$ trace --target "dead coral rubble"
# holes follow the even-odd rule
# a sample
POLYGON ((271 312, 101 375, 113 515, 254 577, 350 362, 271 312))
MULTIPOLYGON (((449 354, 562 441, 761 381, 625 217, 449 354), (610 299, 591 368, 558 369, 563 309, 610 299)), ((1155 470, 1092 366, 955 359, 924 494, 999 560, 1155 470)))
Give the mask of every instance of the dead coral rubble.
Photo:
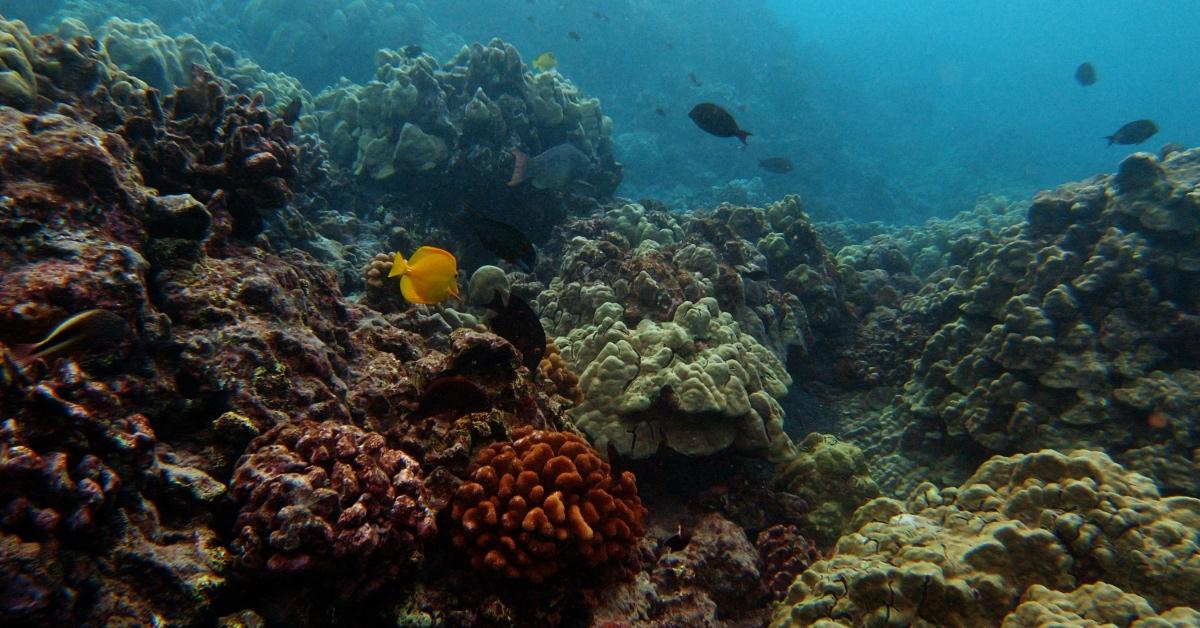
POLYGON ((565 432, 517 430, 516 441, 495 443, 479 453, 468 480, 459 488, 451 507, 451 514, 459 527, 453 534, 455 544, 469 553, 473 567, 512 578, 540 582, 563 569, 597 565, 628 553, 644 533, 642 522, 645 511, 637 495, 636 480, 628 470, 615 477, 611 468, 580 436, 565 432))

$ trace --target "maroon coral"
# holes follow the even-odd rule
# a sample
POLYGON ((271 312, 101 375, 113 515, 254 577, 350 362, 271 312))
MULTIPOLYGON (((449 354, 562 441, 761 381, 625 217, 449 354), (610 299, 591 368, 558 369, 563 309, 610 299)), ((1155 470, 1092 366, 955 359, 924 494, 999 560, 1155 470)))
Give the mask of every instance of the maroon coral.
POLYGON ((497 442, 480 452, 470 474, 471 480, 461 485, 453 501, 451 516, 460 525, 453 535, 454 544, 470 553, 473 567, 537 583, 571 565, 593 566, 627 553, 644 533, 642 521, 646 511, 638 497, 635 476, 626 470, 615 477, 610 466, 578 435, 565 432, 536 431, 522 427, 514 432, 515 442, 497 442))
POLYGON ((796 525, 787 524, 772 526, 760 532, 756 542, 762 564, 762 573, 769 589, 776 600, 783 599, 794 580, 810 566, 824 558, 821 551, 812 540, 803 536, 796 525))
POLYGON ((355 575, 349 582, 365 594, 394 576, 415 557, 419 544, 435 534, 434 512, 430 511, 418 461, 404 452, 388 447, 382 435, 334 422, 301 421, 276 427, 253 440, 235 467, 231 490, 240 506, 232 549, 238 564, 245 569, 262 569, 277 573, 301 573, 320 566, 350 565, 355 575))

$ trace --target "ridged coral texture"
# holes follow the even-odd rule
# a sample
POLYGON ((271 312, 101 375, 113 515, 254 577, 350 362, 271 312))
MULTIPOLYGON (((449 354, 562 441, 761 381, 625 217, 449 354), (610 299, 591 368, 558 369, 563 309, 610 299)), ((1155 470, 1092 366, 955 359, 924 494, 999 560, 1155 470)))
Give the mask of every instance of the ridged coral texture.
POLYGON ((452 518, 459 523, 452 540, 470 554, 473 567, 537 583, 567 567, 579 564, 593 566, 625 554, 644 533, 642 520, 646 512, 639 499, 634 475, 627 470, 614 477, 611 466, 579 435, 563 432, 534 431, 526 427, 514 433, 515 441, 495 443, 479 453, 470 473, 471 480, 461 485, 452 504, 452 518))

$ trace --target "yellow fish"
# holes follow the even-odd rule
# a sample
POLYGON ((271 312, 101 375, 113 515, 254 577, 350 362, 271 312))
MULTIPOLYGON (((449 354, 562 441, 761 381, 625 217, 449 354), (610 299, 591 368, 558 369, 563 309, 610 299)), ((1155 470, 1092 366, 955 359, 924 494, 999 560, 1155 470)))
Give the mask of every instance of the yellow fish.
POLYGON ((409 302, 419 304, 437 304, 450 296, 459 297, 459 289, 457 285, 457 261, 454 255, 445 250, 430 246, 422 246, 413 253, 407 262, 401 253, 396 252, 389 277, 401 276, 400 285, 403 297, 409 302))
POLYGON ((547 51, 542 53, 532 61, 532 64, 538 71, 543 72, 550 70, 557 66, 558 62, 556 58, 552 53, 547 51))

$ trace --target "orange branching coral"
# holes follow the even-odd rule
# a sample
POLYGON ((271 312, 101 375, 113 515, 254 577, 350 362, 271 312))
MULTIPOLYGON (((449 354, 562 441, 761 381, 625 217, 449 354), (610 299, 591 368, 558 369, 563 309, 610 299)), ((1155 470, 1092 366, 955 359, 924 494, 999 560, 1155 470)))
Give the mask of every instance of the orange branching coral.
POLYGON ((469 553, 474 567, 537 583, 572 564, 595 565, 626 553, 644 533, 642 520, 646 511, 638 498, 635 476, 627 470, 614 478, 609 464, 578 435, 564 432, 535 431, 526 427, 515 431, 516 441, 495 443, 479 453, 470 475, 471 479, 461 485, 453 501, 451 515, 459 525, 452 540, 469 553))
POLYGON ((539 364, 539 371, 545 381, 549 382, 552 394, 556 394, 568 400, 574 405, 580 405, 584 399, 583 391, 579 385, 579 377, 571 371, 557 346, 552 342, 548 342, 545 353, 539 364))

